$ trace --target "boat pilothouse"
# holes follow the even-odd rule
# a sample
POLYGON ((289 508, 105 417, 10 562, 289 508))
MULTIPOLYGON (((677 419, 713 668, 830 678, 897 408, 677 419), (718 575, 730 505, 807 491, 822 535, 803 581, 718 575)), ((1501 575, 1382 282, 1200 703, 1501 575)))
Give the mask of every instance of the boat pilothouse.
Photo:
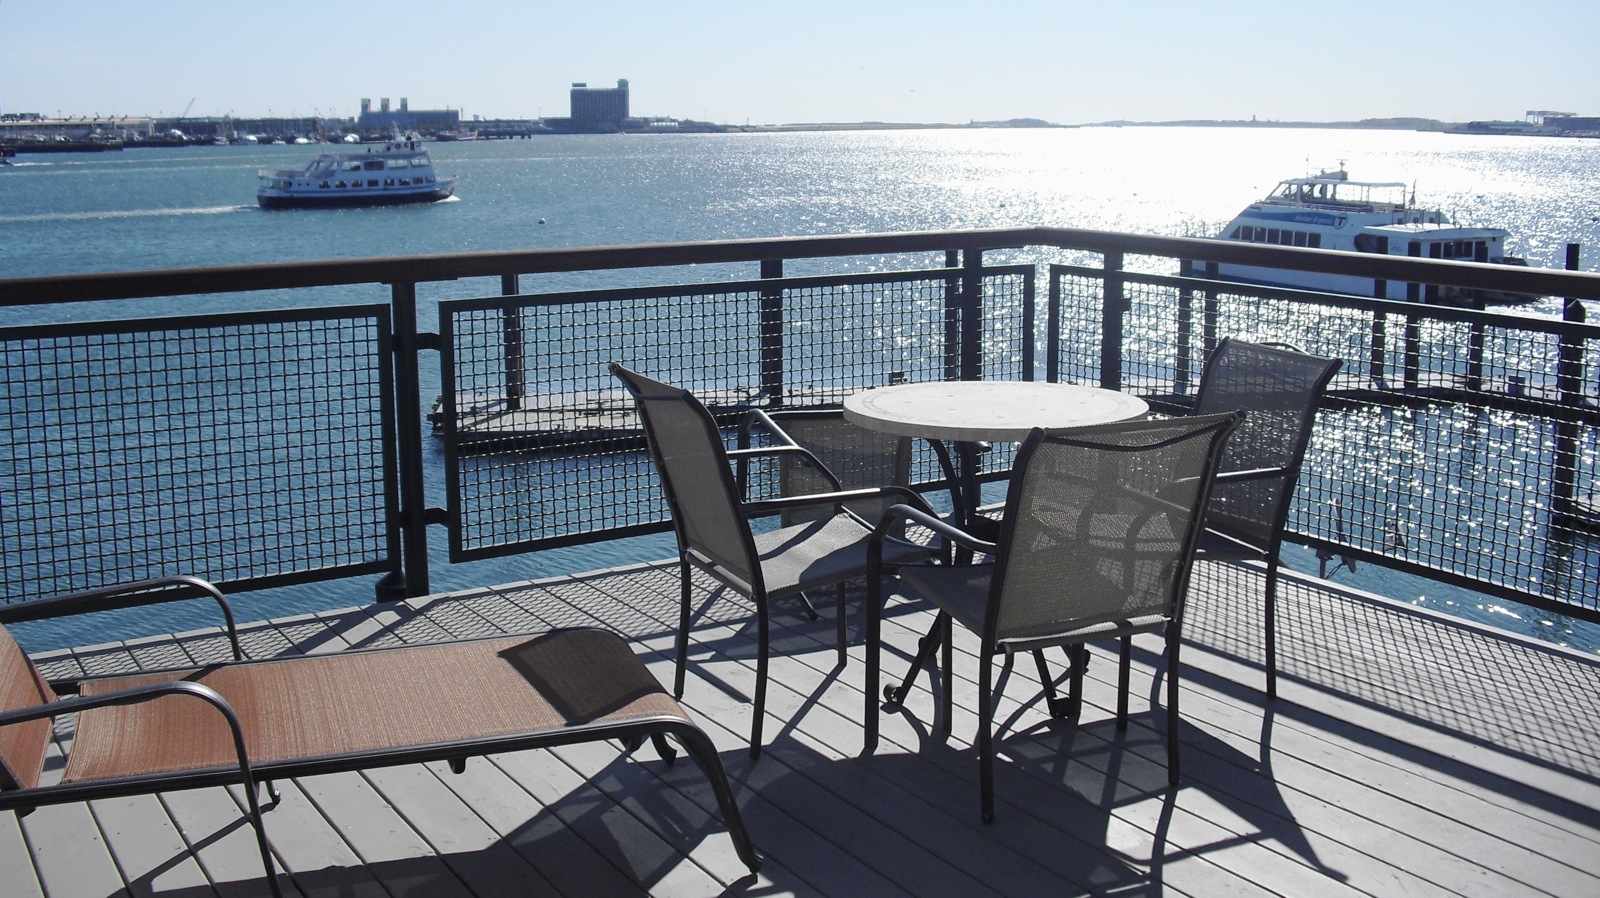
POLYGON ((261 170, 257 197, 262 208, 308 208, 389 205, 436 202, 451 197, 457 178, 438 178, 434 171, 430 156, 418 139, 391 140, 380 147, 369 147, 363 152, 321 153, 302 170, 276 171, 261 170))
MULTIPOLYGON (((1281 181, 1265 199, 1250 205, 1224 228, 1222 238, 1267 244, 1442 259, 1524 265, 1523 259, 1504 254, 1508 230, 1455 225, 1442 211, 1417 207, 1404 182, 1352 182, 1342 167, 1337 171, 1281 181)), ((1360 277, 1221 263, 1217 276, 1229 280, 1366 296, 1374 296, 1374 280, 1360 277)), ((1427 301, 1455 304, 1526 302, 1537 297, 1449 287, 1428 287, 1427 301)), ((1386 289, 1388 299, 1407 299, 1407 284, 1390 282, 1386 289)))

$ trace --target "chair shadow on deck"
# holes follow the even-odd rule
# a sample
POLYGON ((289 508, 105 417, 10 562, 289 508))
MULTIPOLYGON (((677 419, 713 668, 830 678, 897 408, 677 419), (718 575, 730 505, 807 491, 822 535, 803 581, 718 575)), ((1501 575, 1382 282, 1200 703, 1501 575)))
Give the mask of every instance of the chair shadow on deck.
MULTIPOLYGON (((277 879, 287 895, 335 898, 364 894, 405 895, 498 895, 651 894, 656 887, 700 880, 707 894, 743 894, 772 888, 773 877, 751 873, 717 843, 725 840, 720 820, 706 793, 694 781, 694 765, 681 758, 670 767, 646 748, 617 756, 571 790, 545 803, 516 794, 486 803, 483 795, 522 784, 551 790, 546 771, 554 765, 559 780, 563 761, 528 752, 471 759, 464 774, 453 774, 444 763, 387 769, 376 781, 377 790, 400 817, 412 821, 431 812, 433 799, 412 793, 405 785, 412 777, 438 777, 447 787, 459 783, 458 791, 473 793, 485 819, 443 819, 417 825, 420 837, 401 837, 404 848, 376 848, 409 855, 302 868, 308 850, 320 859, 347 852, 333 835, 333 849, 309 848, 319 829, 337 827, 353 845, 366 838, 352 829, 381 829, 386 820, 356 820, 359 810, 332 808, 333 824, 324 819, 315 777, 280 783, 283 800, 266 812, 269 828, 279 816, 278 831, 303 821, 312 834, 284 834, 274 848, 282 863, 277 879), (438 843, 476 846, 459 850, 438 850, 438 843)), ((189 869, 176 877, 192 880, 194 863, 223 841, 251 838, 248 821, 233 820, 193 840, 189 849, 129 880, 127 893, 180 898, 268 895, 266 883, 249 862, 206 871, 216 886, 164 886, 181 866, 189 869)), ((738 764, 745 751, 722 752, 724 759, 738 764)))
MULTIPOLYGON (((1019 810, 1072 834, 1087 844, 1097 844, 1133 869, 1147 870, 1149 883, 1160 885, 1165 864, 1252 843, 1276 843, 1323 877, 1344 882, 1346 875, 1323 862, 1286 801, 1272 771, 1271 732, 1275 711, 1264 709, 1258 753, 1245 752, 1184 719, 1180 724, 1185 754, 1194 759, 1177 788, 1170 787, 1167 774, 1166 712, 1162 704, 1166 666, 1160 651, 1136 646, 1136 658, 1154 673, 1149 682, 1149 711, 1130 714, 1127 729, 1119 729, 1114 716, 1098 719, 1096 710, 1086 707, 1080 720, 1059 720, 1049 717, 1041 690, 998 719, 996 777, 1013 782, 998 789, 1019 810), (1113 815, 1151 831, 1148 854, 1136 854, 1111 848, 1113 815), (1219 831, 1216 838, 1197 845, 1168 845, 1168 833, 1175 813, 1190 814, 1184 831, 1194 833, 1197 823, 1219 831), (1203 807, 1221 807, 1238 819, 1230 833, 1195 816, 1195 803, 1184 796, 1204 793, 1203 807)), ((954 758, 952 772, 963 779, 953 789, 977 789, 966 774, 974 749, 967 747, 945 749, 954 758)), ((947 737, 919 723, 914 713, 900 717, 912 723, 924 752, 947 737)), ((1003 692, 1015 672, 1007 662, 997 679, 997 692, 1003 692)), ((1230 687, 1252 700, 1259 694, 1236 682, 1230 687)), ((940 691, 945 686, 935 678, 931 689, 940 691)), ((1020 674, 1020 679, 1032 682, 1031 671, 1020 674)))

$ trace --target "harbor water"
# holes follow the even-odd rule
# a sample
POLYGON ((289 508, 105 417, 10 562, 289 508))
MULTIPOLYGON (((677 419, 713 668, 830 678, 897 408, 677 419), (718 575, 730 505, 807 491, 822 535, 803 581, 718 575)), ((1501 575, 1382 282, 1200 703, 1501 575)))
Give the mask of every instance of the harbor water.
MULTIPOLYGON (((1212 234, 1245 205, 1285 178, 1343 166, 1353 179, 1414 182, 1417 204, 1441 209, 1460 223, 1509 229, 1508 249, 1536 266, 1560 267, 1569 242, 1585 246, 1581 267, 1600 271, 1600 187, 1600 141, 1331 129, 1225 128, 1083 128, 1079 129, 975 129, 683 135, 575 135, 429 145, 439 175, 460 177, 455 199, 429 206, 315 211, 265 211, 255 205, 256 171, 301 168, 320 148, 264 145, 129 150, 109 153, 20 155, 0 171, 0 278, 161 268, 756 237, 1044 225, 1179 236, 1212 234)), ((1583 649, 1600 652, 1600 628, 1361 565, 1332 579, 1420 605, 1583 649)), ((670 535, 459 565, 435 559, 431 586, 438 592, 669 557, 670 535)), ((149 611, 88 629, 32 629, 29 648, 88 643, 191 627, 195 622, 149 611)), ((283 615, 369 601, 371 589, 347 586, 297 589, 291 597, 240 597, 241 616, 283 615)), ((75 307, 69 314, 83 320, 181 314, 211 308, 203 297, 75 307)), ((250 308, 387 300, 381 287, 355 287, 245 296, 250 308)), ((424 318, 438 299, 495 293, 499 284, 469 281, 423 286, 424 318)), ((525 279, 525 291, 597 286, 592 276, 552 275, 525 279)), ((60 319, 61 309, 0 308, 3 324, 60 319)), ((1320 565, 1309 552, 1293 551, 1291 565, 1315 573, 1320 565)), ((1554 299, 1522 309, 1533 316, 1558 314, 1554 299)), ((443 466, 436 447, 430 446, 430 483, 443 466)))

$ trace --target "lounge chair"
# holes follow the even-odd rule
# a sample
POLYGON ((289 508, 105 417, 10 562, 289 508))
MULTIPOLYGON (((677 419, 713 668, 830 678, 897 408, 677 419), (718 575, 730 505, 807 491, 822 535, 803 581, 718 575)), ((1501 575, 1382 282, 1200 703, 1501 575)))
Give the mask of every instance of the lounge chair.
MULTIPOLYGON (((714 745, 615 633, 591 628, 260 661, 236 661, 188 670, 88 679, 71 684, 47 684, 5 627, 0 626, 0 809, 25 814, 34 806, 241 783, 271 890, 281 896, 255 786, 276 779, 446 759, 460 773, 468 757, 608 739, 633 747, 649 736, 666 759, 673 756, 663 737, 670 734, 704 770, 740 858, 753 871, 759 867, 714 745), (77 713, 73 738, 59 782, 49 782, 42 772, 54 717, 77 713), (57 689, 76 688, 78 695, 58 696, 57 689)), ((203 591, 222 603, 237 656, 231 613, 216 587, 193 578, 167 578, 0 609, 0 623, 76 611, 120 607, 203 591)))

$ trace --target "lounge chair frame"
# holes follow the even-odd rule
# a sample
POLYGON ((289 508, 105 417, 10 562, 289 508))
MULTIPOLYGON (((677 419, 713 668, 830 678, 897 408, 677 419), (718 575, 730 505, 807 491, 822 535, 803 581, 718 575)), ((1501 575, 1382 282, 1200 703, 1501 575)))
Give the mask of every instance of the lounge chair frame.
MULTIPOLYGON (((669 763, 674 755, 663 737, 672 736, 706 773, 739 857, 753 872, 760 866, 713 742, 670 698, 620 637, 598 628, 573 628, 540 634, 350 651, 329 655, 232 662, 193 670, 94 678, 54 685, 59 689, 83 688, 90 693, 51 698, 51 689, 26 660, 8 632, 0 628, 0 667, 10 675, 0 686, 0 762, 0 809, 25 814, 37 806, 214 786, 241 785, 273 896, 281 895, 256 786, 278 779, 444 760, 460 773, 468 757, 614 739, 631 751, 648 736, 669 763), (208 672, 227 670, 230 676, 244 676, 276 666, 363 658, 382 664, 391 653, 465 652, 529 646, 540 640, 582 640, 582 653, 601 669, 618 672, 628 691, 614 696, 617 702, 644 696, 653 712, 610 714, 494 735, 464 734, 459 738, 370 750, 266 760, 252 757, 243 717, 221 692, 202 682, 208 672), (48 784, 40 782, 40 769, 19 770, 13 762, 19 757, 32 764, 42 764, 45 742, 51 737, 48 723, 25 732, 29 723, 78 712, 78 743, 96 720, 83 712, 115 707, 136 709, 151 702, 187 699, 202 702, 225 721, 233 740, 233 764, 48 784), (18 703, 19 682, 30 674, 44 702, 18 703)), ((236 657, 239 643, 228 604, 216 588, 194 577, 157 579, 0 609, 0 624, 48 616, 48 611, 101 611, 208 593, 221 604, 236 657)), ((569 704, 558 686, 538 696, 556 708, 569 704)), ((393 691, 397 702, 411 701, 407 692, 393 691)))

